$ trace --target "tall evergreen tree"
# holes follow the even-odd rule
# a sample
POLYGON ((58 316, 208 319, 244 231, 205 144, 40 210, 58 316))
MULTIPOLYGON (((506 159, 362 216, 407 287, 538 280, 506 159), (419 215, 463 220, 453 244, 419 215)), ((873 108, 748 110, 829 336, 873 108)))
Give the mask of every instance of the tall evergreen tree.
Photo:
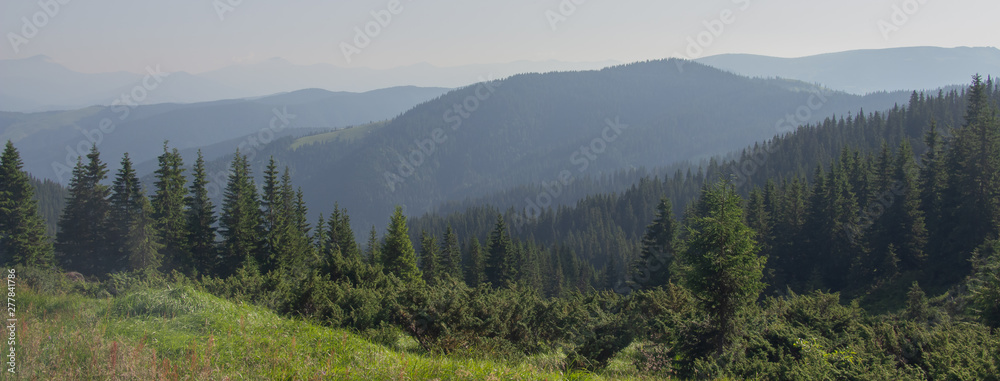
POLYGON ((697 297, 704 311, 708 313, 716 332, 713 344, 717 355, 721 355, 738 334, 738 323, 750 306, 754 303, 765 286, 761 281, 765 259, 757 255, 759 248, 754 239, 755 232, 745 224, 742 201, 731 184, 719 183, 706 188, 697 206, 698 214, 691 222, 690 233, 682 259, 688 270, 684 278, 685 283, 697 297))
POLYGON ((109 243, 110 247, 117 250, 117 256, 112 264, 112 271, 135 270, 157 270, 161 263, 159 236, 152 218, 152 208, 145 194, 127 153, 125 153, 121 162, 121 166, 112 185, 112 193, 109 199, 110 203, 110 232, 109 243))
POLYGON ((446 274, 457 280, 462 280, 461 256, 462 255, 458 237, 450 225, 448 225, 442 240, 440 250, 440 269, 442 274, 446 274))
POLYGON ((213 204, 208 195, 207 187, 208 183, 203 155, 199 149, 198 157, 193 170, 193 177, 188 196, 185 200, 186 208, 186 226, 188 246, 191 254, 193 273, 206 274, 215 274, 219 260, 219 250, 216 240, 216 229, 215 224, 217 220, 213 204))
POLYGON ((438 255, 438 249, 436 243, 435 237, 425 231, 421 231, 421 247, 419 255, 419 264, 425 281, 433 284, 440 275, 439 271, 440 259, 438 255))
POLYGON ((260 203, 262 209, 264 237, 262 241, 263 247, 261 247, 263 260, 261 266, 264 272, 274 269, 278 261, 279 251, 287 242, 289 233, 286 226, 289 215, 285 212, 283 203, 286 197, 282 190, 279 180, 277 166, 274 158, 272 155, 264 172, 263 192, 260 203))
POLYGON ((486 273, 488 281, 495 287, 507 286, 518 278, 518 266, 519 260, 502 215, 498 214, 494 228, 490 234, 486 251, 486 273))
POLYGON ((375 226, 373 225, 370 230, 369 237, 367 243, 366 256, 367 260, 370 265, 381 265, 382 261, 381 248, 380 249, 381 244, 379 241, 377 231, 375 226))
POLYGON ((277 188, 277 196, 270 204, 269 208, 278 216, 272 220, 271 231, 267 232, 269 247, 275 265, 283 270, 286 275, 291 274, 293 279, 303 279, 319 260, 310 243, 309 227, 306 221, 307 210, 302 198, 301 190, 296 193, 291 182, 290 170, 286 167, 277 188))
POLYGON ((220 224, 220 231, 223 238, 223 256, 221 265, 227 274, 233 272, 241 265, 249 265, 260 269, 261 264, 266 263, 266 253, 263 249, 263 218, 259 205, 259 199, 246 156, 240 154, 238 149, 231 165, 231 171, 225 191, 220 224))
POLYGON ((949 188, 947 194, 946 209, 952 211, 948 224, 953 227, 949 237, 948 247, 956 260, 967 258, 973 249, 988 239, 995 238, 1000 230, 1000 122, 998 122, 996 108, 991 105, 988 96, 989 88, 978 74, 967 92, 968 106, 963 127, 953 131, 954 138, 950 147, 948 162, 949 180, 949 188))
MULTIPOLYGON (((936 121, 932 121, 929 130, 924 139, 927 149, 921 160, 923 165, 920 170, 920 208, 924 213, 928 232, 929 242, 942 242, 946 235, 947 227, 943 225, 944 213, 943 197, 948 183, 948 173, 946 167, 944 141, 938 129, 936 121)), ((935 246, 934 251, 940 250, 935 246)))
POLYGON ((656 216, 653 222, 647 227, 642 239, 642 248, 638 260, 633 269, 632 279, 639 285, 646 288, 652 288, 668 284, 670 280, 670 266, 678 250, 677 233, 677 223, 674 217, 671 201, 667 198, 662 197, 656 208, 656 216))
POLYGON ((416 255, 411 242, 405 216, 403 215, 402 208, 397 206, 394 213, 391 218, 383 244, 382 251, 384 270, 397 276, 407 282, 419 281, 421 277, 420 271, 417 267, 416 259, 416 255))
POLYGON ((15 265, 30 265, 45 268, 54 266, 53 247, 45 231, 45 224, 39 214, 38 205, 34 198, 34 191, 27 173, 23 171, 23 163, 18 152, 12 142, 8 140, 0 160, 0 259, 0 265, 6 266, 15 265))
POLYGON ((362 259, 360 249, 355 240, 355 236, 351 227, 350 218, 346 210, 341 208, 335 203, 333 212, 330 215, 327 223, 325 260, 331 267, 327 268, 332 270, 341 266, 345 263, 360 263, 362 259))
POLYGON ((152 206, 145 195, 140 192, 135 200, 136 206, 129 229, 125 236, 123 249, 128 270, 145 272, 154 271, 161 267, 162 259, 161 251, 163 246, 160 242, 159 233, 155 225, 152 206))
POLYGON ((175 269, 187 274, 192 274, 192 261, 188 238, 189 234, 185 213, 186 180, 184 176, 183 160, 177 149, 169 150, 166 141, 163 148, 163 154, 158 157, 159 166, 155 173, 155 192, 151 200, 156 229, 159 233, 164 246, 162 252, 164 256, 166 271, 175 269))
POLYGON ((472 237, 467 246, 467 265, 465 271, 467 284, 471 287, 476 287, 489 281, 486 272, 486 258, 478 238, 472 237))
POLYGON ((925 246, 927 242, 927 234, 924 216, 920 208, 919 169, 915 161, 913 153, 908 141, 904 140, 896 157, 893 171, 898 185, 892 191, 896 197, 893 203, 887 208, 886 215, 883 220, 888 226, 887 230, 896 248, 902 270, 916 270, 921 268, 925 259, 925 246))
POLYGON ((110 205, 108 199, 110 192, 109 186, 101 184, 107 177, 107 166, 100 159, 100 153, 94 144, 87 156, 87 164, 79 157, 69 184, 69 198, 59 222, 59 230, 57 234, 56 248, 59 262, 62 268, 72 271, 78 271, 86 275, 102 276, 113 271, 112 266, 117 253, 108 247, 108 238, 110 205))

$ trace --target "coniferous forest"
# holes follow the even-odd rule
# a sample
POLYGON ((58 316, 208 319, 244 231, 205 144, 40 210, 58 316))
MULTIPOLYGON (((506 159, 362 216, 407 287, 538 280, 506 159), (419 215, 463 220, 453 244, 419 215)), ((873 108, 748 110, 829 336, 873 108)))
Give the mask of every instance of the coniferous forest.
POLYGON ((237 150, 219 206, 209 197, 204 157, 186 158, 165 143, 151 184, 142 183, 128 154, 121 156, 119 169, 113 174, 96 146, 77 162, 67 189, 26 174, 17 148, 9 141, 0 159, 0 251, 3 263, 39 292, 81 294, 98 300, 153 289, 194 290, 273 311, 281 316, 353 332, 371 342, 397 349, 403 336, 416 343, 413 351, 434 356, 519 359, 555 353, 560 369, 599 373, 615 361, 629 364, 638 378, 883 379, 996 379, 1000 369, 1000 85, 977 75, 966 89, 934 94, 913 93, 909 104, 882 111, 827 118, 698 168, 680 169, 670 176, 644 177, 623 192, 593 193, 573 205, 551 208, 529 218, 517 210, 492 207, 489 199, 455 212, 407 218, 400 207, 379 226, 357 228, 332 194, 328 205, 306 205, 303 191, 294 186, 291 172, 271 159, 259 185, 246 156, 237 150), (321 208, 319 220, 309 220, 309 208, 321 208))

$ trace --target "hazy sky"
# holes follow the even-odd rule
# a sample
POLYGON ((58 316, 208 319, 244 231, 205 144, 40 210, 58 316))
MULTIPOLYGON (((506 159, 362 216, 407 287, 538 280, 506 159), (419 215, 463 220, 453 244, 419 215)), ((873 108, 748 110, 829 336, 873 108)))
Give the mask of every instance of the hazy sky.
POLYGON ((165 71, 203 72, 238 63, 281 57, 295 64, 331 63, 340 66, 384 68, 425 62, 440 66, 532 60, 597 61, 613 60, 623 62, 679 56, 690 58, 725 53, 749 53, 789 57, 856 49, 914 46, 1000 46, 1000 1, 994 0, 595 0, 363 0, 41 0, 49 5, 47 15, 37 0, 1 0, 0 26, 6 39, 0 48, 0 59, 25 58, 42 54, 75 70, 87 72, 122 71, 142 72, 146 66, 160 64, 165 71), (366 46, 355 45, 356 29, 367 29, 373 35, 366 46), (377 24, 372 12, 392 15, 384 27, 377 24), (358 49, 346 60, 343 42, 358 49), (386 9, 396 1, 395 15, 386 9))

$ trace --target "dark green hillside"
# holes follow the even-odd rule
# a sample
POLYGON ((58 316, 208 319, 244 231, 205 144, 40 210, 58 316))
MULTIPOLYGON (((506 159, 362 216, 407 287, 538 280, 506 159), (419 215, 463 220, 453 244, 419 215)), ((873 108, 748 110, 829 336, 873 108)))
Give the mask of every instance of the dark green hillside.
MULTIPOLYGON (((610 265, 616 279, 625 283, 628 266, 639 257, 640 248, 634 244, 641 240, 662 196, 672 200, 673 214, 682 219, 689 205, 697 199, 707 179, 730 178, 740 193, 751 198, 746 208, 751 209, 756 198, 760 230, 767 228, 770 239, 769 255, 784 258, 773 262, 772 290, 782 291, 786 284, 801 289, 823 288, 863 293, 873 283, 870 273, 865 280, 849 279, 851 255, 874 257, 887 254, 887 233, 893 230, 878 230, 879 223, 867 223, 883 216, 874 212, 888 208, 879 201, 896 182, 926 182, 922 171, 919 179, 903 178, 888 169, 881 176, 877 168, 896 166, 901 145, 908 144, 912 160, 922 160, 929 151, 924 139, 934 121, 944 142, 965 125, 969 95, 965 91, 933 95, 913 94, 909 105, 884 112, 860 113, 802 127, 794 133, 748 148, 743 154, 720 163, 713 160, 707 168, 675 172, 665 177, 644 178, 620 193, 592 194, 573 205, 545 211, 536 219, 514 195, 533 196, 546 192, 541 186, 527 187, 478 199, 479 206, 447 214, 431 214, 412 220, 413 236, 424 230, 439 237, 450 224, 460 237, 483 239, 489 232, 496 214, 503 213, 512 223, 514 236, 547 247, 557 244, 599 269, 610 265), (843 200, 829 193, 831 180, 852 196, 843 200), (814 270, 822 274, 830 266, 841 266, 842 275, 813 277, 814 270), (840 256, 847 261, 834 264, 805 258, 840 256), (840 222, 828 220, 836 208, 840 222), (878 158, 883 146, 887 147, 886 160, 878 158), (851 231, 857 243, 851 241, 845 231, 851 231), (825 180, 817 183, 818 174, 825 180)), ((930 260, 919 269, 949 269, 940 273, 918 273, 913 266, 898 268, 938 291, 948 287, 967 273, 969 254, 985 237, 965 230, 948 230, 966 223, 945 219, 940 214, 936 222, 938 242, 927 249, 930 260)), ((1000 88, 993 81, 983 81, 983 100, 994 107, 1000 103, 1000 88)), ((607 181, 580 183, 579 194, 609 186, 607 181)), ((621 172, 610 178, 628 178, 637 174, 621 172)))

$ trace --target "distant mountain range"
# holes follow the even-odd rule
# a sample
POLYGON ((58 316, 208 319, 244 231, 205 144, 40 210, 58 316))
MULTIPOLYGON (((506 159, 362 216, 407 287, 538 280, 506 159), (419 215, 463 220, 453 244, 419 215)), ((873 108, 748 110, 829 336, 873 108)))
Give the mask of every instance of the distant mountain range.
POLYGON ((858 50, 796 58, 782 58, 745 54, 726 54, 702 58, 695 61, 738 74, 754 77, 779 77, 820 84, 835 89, 855 94, 863 94, 879 91, 912 90, 930 90, 952 85, 969 83, 972 74, 993 75, 1000 74, 1000 49, 993 47, 964 47, 950 48, 928 47, 910 47, 873 50, 858 50))
MULTIPOLYGON (((154 90, 146 91, 140 104, 175 103, 190 103, 263 96, 309 88, 316 88, 334 91, 362 92, 391 87, 408 86, 456 88, 490 79, 502 78, 517 74, 539 72, 593 70, 617 64, 613 61, 596 62, 522 61, 494 64, 480 64, 451 67, 437 67, 426 63, 387 69, 345 68, 329 64, 295 65, 278 57, 257 62, 230 66, 198 74, 170 72, 154 90)), ((879 91, 934 89, 968 82, 970 73, 996 73, 1000 67, 1000 50, 991 47, 959 48, 914 47, 873 50, 859 50, 797 58, 781 58, 744 54, 729 54, 700 58, 697 62, 750 77, 779 77, 820 84, 831 89, 857 94, 879 91)), ((147 73, 116 72, 92 74, 75 72, 42 55, 23 59, 0 60, 0 111, 30 112, 77 109, 98 105, 109 105, 141 86, 147 73)), ((154 65, 148 71, 155 72, 159 69, 154 65)))
POLYGON ((65 183, 69 178, 68 169, 72 167, 77 154, 85 154, 93 142, 97 142, 104 160, 114 172, 123 152, 129 152, 134 163, 152 160, 161 153, 164 141, 169 140, 171 147, 182 149, 206 148, 207 160, 230 153, 239 147, 245 152, 257 149, 280 137, 328 130, 393 118, 415 105, 435 98, 450 90, 445 88, 398 87, 361 93, 331 92, 325 90, 311 89, 252 99, 228 100, 187 104, 160 104, 145 106, 96 106, 76 110, 33 113, 0 112, 0 141, 13 140, 20 150, 27 170, 37 177, 51 179, 65 183))
MULTIPOLYGON (((143 97, 137 104, 178 103, 190 103, 263 96, 312 88, 334 91, 363 92, 385 88, 407 86, 455 88, 493 78, 500 78, 520 73, 596 69, 610 65, 616 62, 573 63, 556 61, 522 61, 499 64, 470 65, 455 67, 439 67, 423 64, 380 70, 361 68, 344 68, 329 64, 295 65, 277 57, 253 64, 237 65, 199 74, 180 72, 167 73, 152 89, 135 90, 137 86, 141 87, 148 73, 140 74, 125 72, 91 74, 75 72, 42 55, 29 58, 0 61, 0 111, 31 112, 78 109, 98 105, 109 105, 125 96, 131 96, 134 90, 143 97)), ((156 72, 163 68, 155 66, 147 67, 147 72, 156 72)))

